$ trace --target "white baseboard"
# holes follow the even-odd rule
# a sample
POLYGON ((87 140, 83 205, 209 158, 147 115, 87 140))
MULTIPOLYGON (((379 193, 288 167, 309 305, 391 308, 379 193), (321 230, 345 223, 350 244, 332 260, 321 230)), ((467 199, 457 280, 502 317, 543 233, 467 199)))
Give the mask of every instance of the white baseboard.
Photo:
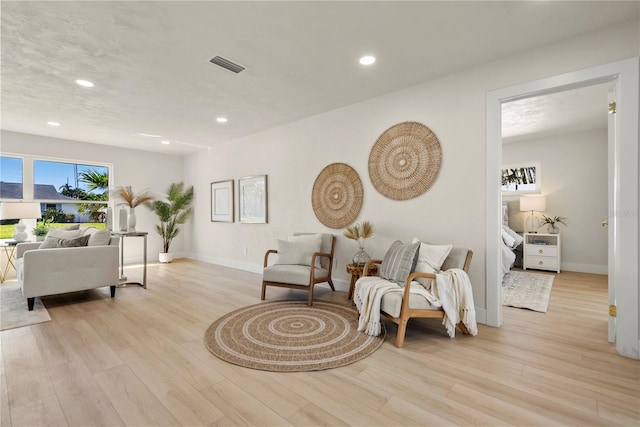
POLYGON ((583 263, 569 263, 561 262, 561 271, 565 270, 568 271, 587 273, 596 274, 608 274, 608 265, 581 264, 583 263))
POLYGON ((237 261, 224 258, 206 256, 194 254, 192 254, 187 258, 191 258, 199 261, 245 271, 258 274, 262 274, 263 267, 261 265, 257 264, 242 262, 237 261))

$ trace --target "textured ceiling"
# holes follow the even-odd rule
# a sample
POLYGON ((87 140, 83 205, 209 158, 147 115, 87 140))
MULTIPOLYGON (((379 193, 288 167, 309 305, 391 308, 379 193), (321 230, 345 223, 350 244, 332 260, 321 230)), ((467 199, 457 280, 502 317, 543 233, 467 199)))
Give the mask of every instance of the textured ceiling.
POLYGON ((186 153, 218 144, 521 52, 638 17, 637 2, 320 2, 170 2, 79 2, 67 1, 33 2, 1 1, 0 7, 2 28, 1 127, 6 130, 169 153, 186 153), (238 75, 208 63, 216 54, 235 61, 248 68, 238 75), (379 60, 367 69, 356 62, 362 54, 374 54, 379 60), (157 134, 173 143, 162 147, 156 139, 142 136, 138 133, 157 134), (80 78, 95 82, 95 87, 88 89, 77 86, 73 81, 80 78), (221 114, 230 120, 222 126, 214 121, 221 114), (60 128, 46 126, 47 121, 61 122, 60 128))
POLYGON ((502 131, 503 143, 517 142, 530 139, 534 136, 538 138, 572 133, 606 129, 608 124, 608 93, 613 90, 612 84, 599 84, 597 85, 540 96, 531 97, 502 104, 502 131))

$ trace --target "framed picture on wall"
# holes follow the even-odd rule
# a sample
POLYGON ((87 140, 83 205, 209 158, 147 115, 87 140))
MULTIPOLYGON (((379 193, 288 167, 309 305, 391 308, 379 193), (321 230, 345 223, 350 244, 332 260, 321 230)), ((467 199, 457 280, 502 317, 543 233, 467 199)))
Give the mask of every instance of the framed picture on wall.
POLYGON ((242 223, 267 223, 267 175, 260 175, 258 176, 252 176, 239 179, 238 183, 239 193, 239 221, 242 223))
POLYGON ((211 182, 211 222, 234 222, 234 196, 233 192, 234 182, 232 179, 227 181, 211 182))
POLYGON ((502 195, 517 194, 537 194, 541 193, 541 168, 539 162, 530 162, 522 164, 503 166, 501 172, 502 195))

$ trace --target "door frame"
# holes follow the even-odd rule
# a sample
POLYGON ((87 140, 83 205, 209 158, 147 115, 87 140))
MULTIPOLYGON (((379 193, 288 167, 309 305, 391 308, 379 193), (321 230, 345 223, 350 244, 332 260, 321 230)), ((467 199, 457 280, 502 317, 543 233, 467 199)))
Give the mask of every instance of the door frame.
POLYGON ((487 325, 498 327, 502 325, 500 248, 501 204, 500 174, 502 154, 501 131, 501 105, 505 102, 603 83, 614 83, 617 106, 614 152, 614 188, 613 207, 607 212, 614 243, 613 254, 614 281, 608 286, 615 286, 617 311, 616 332, 616 349, 620 355, 640 360, 638 265, 638 209, 639 191, 638 169, 640 162, 638 151, 638 136, 640 60, 636 57, 488 92, 486 99, 486 167, 486 289, 487 325))

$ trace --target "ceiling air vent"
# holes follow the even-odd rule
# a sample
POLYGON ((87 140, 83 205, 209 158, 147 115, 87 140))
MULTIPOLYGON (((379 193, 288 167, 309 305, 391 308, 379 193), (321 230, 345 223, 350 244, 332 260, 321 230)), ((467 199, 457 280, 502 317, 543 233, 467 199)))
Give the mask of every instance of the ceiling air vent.
POLYGON ((239 73, 244 70, 245 70, 245 67, 230 61, 224 58, 219 56, 216 56, 210 60, 210 62, 219 66, 235 73, 239 73))

